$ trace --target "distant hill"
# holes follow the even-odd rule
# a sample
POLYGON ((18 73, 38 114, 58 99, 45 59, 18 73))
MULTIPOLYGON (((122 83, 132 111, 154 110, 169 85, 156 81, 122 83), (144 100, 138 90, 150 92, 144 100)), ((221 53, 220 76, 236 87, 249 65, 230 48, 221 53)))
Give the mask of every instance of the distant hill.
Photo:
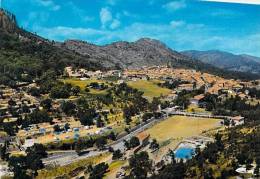
POLYGON ((106 67, 134 68, 137 68, 142 66, 165 65, 170 65, 175 68, 190 68, 198 70, 204 72, 206 72, 221 76, 228 78, 253 79, 257 79, 260 77, 257 75, 253 75, 250 73, 246 73, 227 71, 230 69, 224 70, 213 66, 213 65, 199 61, 179 52, 173 50, 168 47, 163 43, 157 40, 146 38, 142 38, 134 42, 126 42, 122 41, 102 46, 91 44, 83 41, 73 40, 69 40, 62 43, 57 43, 55 44, 61 48, 65 48, 80 54, 89 58, 90 61, 100 63, 106 67))
POLYGON ((103 46, 99 46, 82 41, 70 40, 66 41, 63 43, 50 41, 39 36, 22 29, 18 26, 14 15, 0 8, 0 84, 14 84, 18 81, 30 81, 43 75, 48 71, 54 72, 58 75, 63 73, 64 67, 69 66, 82 67, 91 70, 102 69, 100 70, 110 69, 137 68, 142 66, 163 65, 170 65, 175 68, 187 68, 210 73, 228 78, 251 79, 258 79, 260 76, 247 73, 242 73, 232 72, 220 69, 208 64, 195 60, 169 48, 161 42, 153 39, 143 38, 134 42, 117 42, 103 46))
POLYGON ((251 73, 260 74, 260 58, 252 56, 246 55, 235 55, 231 53, 220 51, 215 50, 207 51, 196 51, 192 50, 190 51, 186 51, 182 52, 182 54, 201 61, 202 62, 207 63, 220 68, 231 71, 247 72, 251 73))
POLYGON ((142 38, 134 42, 117 42, 107 45, 103 46, 99 46, 85 42, 81 41, 71 40, 65 41, 61 46, 74 51, 78 53, 89 57, 90 59, 98 61, 106 66, 112 66, 116 65, 125 68, 135 68, 143 66, 160 65, 166 65, 167 63, 171 63, 175 66, 180 66, 179 62, 183 60, 188 59, 185 56, 169 48, 161 42, 153 39, 146 38, 142 38))

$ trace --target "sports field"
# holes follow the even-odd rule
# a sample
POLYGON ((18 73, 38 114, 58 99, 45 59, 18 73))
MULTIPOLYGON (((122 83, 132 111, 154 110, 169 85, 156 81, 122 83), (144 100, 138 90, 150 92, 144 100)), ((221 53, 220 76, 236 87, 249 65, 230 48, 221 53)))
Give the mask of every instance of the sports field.
POLYGON ((173 149, 176 147, 179 142, 186 138, 193 136, 199 135, 205 131, 218 127, 220 125, 220 121, 221 120, 217 119, 197 118, 184 116, 174 116, 157 124, 152 127, 145 132, 149 133, 151 136, 151 138, 156 138, 159 143, 161 147, 157 157, 161 157, 161 156, 166 154, 169 149, 173 149))
POLYGON ((161 95, 167 95, 171 93, 171 90, 166 88, 159 87, 157 84, 161 82, 157 80, 152 80, 148 81, 144 80, 139 80, 137 81, 132 81, 128 82, 128 85, 141 91, 144 92, 144 96, 148 98, 148 99, 152 99, 154 97, 159 97, 161 95))

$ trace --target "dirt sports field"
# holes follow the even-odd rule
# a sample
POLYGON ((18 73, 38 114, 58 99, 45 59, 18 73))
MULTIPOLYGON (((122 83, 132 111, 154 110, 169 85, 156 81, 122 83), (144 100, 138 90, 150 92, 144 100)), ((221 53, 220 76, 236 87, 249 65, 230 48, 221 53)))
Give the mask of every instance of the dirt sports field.
POLYGON ((220 126, 220 121, 221 120, 217 119, 197 118, 184 116, 174 116, 170 118, 157 124, 151 128, 145 131, 151 135, 151 138, 156 138, 159 143, 161 147, 160 148, 159 152, 154 156, 155 158, 156 159, 161 157, 167 153, 169 149, 174 149, 180 141, 181 141, 186 138, 193 136, 199 135, 203 132, 220 126))

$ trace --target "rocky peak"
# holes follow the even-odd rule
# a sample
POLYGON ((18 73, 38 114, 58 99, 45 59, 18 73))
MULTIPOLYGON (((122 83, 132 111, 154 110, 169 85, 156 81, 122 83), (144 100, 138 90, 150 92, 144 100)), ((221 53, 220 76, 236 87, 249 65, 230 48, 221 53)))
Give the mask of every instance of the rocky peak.
POLYGON ((16 17, 11 13, 7 11, 2 8, 0 10, 0 29, 8 32, 12 33, 16 30, 17 26, 16 17))
POLYGON ((115 64, 119 65, 124 68, 127 67, 134 68, 142 66, 163 65, 169 64, 167 63, 172 61, 172 64, 179 64, 178 60, 186 59, 185 57, 177 52, 169 48, 163 43, 157 40, 146 38, 142 38, 134 42, 119 41, 114 43, 101 46, 91 44, 87 42, 74 40, 65 41, 61 46, 78 53, 85 56, 90 60, 97 61, 108 67, 115 66, 115 64))
POLYGON ((161 41, 149 38, 142 38, 138 40, 134 43, 138 44, 151 45, 160 46, 164 46, 166 45, 161 42, 161 41))

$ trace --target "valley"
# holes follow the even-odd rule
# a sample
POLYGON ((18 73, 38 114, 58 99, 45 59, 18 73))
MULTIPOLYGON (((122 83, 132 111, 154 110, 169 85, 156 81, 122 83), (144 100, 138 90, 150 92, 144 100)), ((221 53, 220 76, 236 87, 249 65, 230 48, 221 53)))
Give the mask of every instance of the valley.
POLYGON ((175 179, 190 178, 247 178, 259 177, 260 157, 259 148, 260 128, 259 124, 260 108, 260 67, 257 56, 239 55, 218 51, 189 51, 179 52, 169 47, 161 41, 150 38, 141 38, 132 42, 122 41, 112 42, 105 45, 97 45, 81 40, 66 40, 60 42, 45 38, 19 27, 16 16, 0 7, 0 174, 0 178, 28 179, 32 178, 63 179, 71 178, 78 179, 124 178, 151 179, 164 178, 175 179))

